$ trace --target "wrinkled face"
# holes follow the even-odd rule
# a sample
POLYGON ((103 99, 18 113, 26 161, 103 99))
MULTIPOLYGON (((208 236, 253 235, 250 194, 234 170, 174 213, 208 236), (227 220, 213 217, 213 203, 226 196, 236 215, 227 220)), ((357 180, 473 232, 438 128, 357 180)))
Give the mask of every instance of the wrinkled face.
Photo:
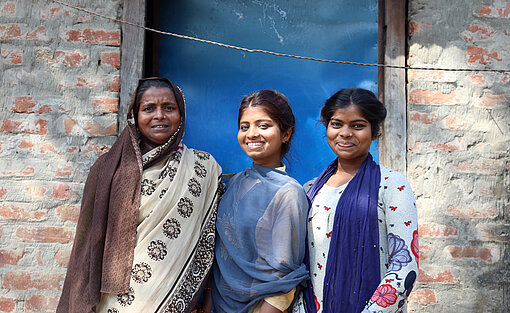
POLYGON ((364 118, 361 112, 356 105, 350 105, 344 108, 337 109, 328 123, 326 135, 330 146, 334 153, 338 156, 340 160, 347 160, 357 162, 363 162, 369 152, 371 141, 377 139, 371 135, 371 125, 368 120, 364 118))
POLYGON ((291 129, 282 134, 278 124, 260 107, 248 107, 243 112, 239 123, 238 140, 241 147, 246 154, 253 160, 254 164, 275 168, 281 166, 281 153, 282 143, 289 140, 291 129))
POLYGON ((154 145, 163 145, 177 130, 180 123, 180 113, 178 105, 173 92, 171 89, 162 87, 151 87, 145 91, 140 100, 138 115, 138 127, 145 140, 154 145))

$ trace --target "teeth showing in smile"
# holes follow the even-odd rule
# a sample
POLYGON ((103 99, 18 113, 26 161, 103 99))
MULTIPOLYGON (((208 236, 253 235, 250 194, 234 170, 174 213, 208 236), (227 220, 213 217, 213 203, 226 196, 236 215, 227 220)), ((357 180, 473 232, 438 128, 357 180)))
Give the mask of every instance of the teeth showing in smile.
POLYGON ((258 147, 263 145, 263 143, 261 142, 250 142, 246 144, 250 147, 258 147))
POLYGON ((152 128, 166 128, 169 126, 163 125, 155 125, 157 126, 152 126, 152 128))

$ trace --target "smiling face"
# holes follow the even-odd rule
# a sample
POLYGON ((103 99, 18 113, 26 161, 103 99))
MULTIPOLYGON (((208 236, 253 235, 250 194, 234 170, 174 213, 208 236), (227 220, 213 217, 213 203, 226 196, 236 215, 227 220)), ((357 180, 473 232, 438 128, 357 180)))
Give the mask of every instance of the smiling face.
POLYGON ((179 126, 181 117, 178 105, 173 92, 171 89, 162 87, 151 87, 145 91, 140 100, 138 115, 138 127, 145 140, 154 145, 162 145, 176 132, 179 126))
POLYGON ((240 118, 238 136, 238 140, 241 147, 248 156, 253 159, 254 164, 275 168, 281 166, 281 155, 282 143, 288 141, 292 130, 282 133, 277 123, 260 107, 253 107, 249 106, 244 110, 240 118))
POLYGON ((326 135, 330 146, 333 151, 338 157, 340 161, 361 165, 367 156, 369 152, 371 141, 377 139, 372 136, 371 125, 367 119, 363 117, 360 111, 356 105, 352 104, 346 107, 337 109, 332 116, 328 123, 326 135))

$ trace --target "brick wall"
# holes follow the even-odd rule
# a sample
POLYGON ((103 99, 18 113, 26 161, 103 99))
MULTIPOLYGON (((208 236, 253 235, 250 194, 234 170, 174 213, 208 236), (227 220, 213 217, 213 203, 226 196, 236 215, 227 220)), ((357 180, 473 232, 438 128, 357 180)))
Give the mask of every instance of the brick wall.
MULTIPOLYGON (((510 73, 424 71, 408 71, 408 176, 416 194, 419 213, 420 249, 420 271, 419 282, 411 296, 410 312, 510 312, 510 260, 509 256, 510 210, 509 187, 510 117, 510 73)), ((408 65, 415 66, 477 68, 510 68, 510 2, 483 0, 464 0, 447 3, 439 0, 409 0, 409 48, 408 65)))
MULTIPOLYGON (((0 67, 1 77, 0 100, 0 312, 54 312, 60 293, 71 246, 84 181, 91 163, 114 142, 117 128, 120 56, 120 26, 46 1, 0 1, 0 67)), ((474 72, 408 71, 408 175, 417 197, 420 222, 421 273, 410 303, 410 312, 506 312, 510 309, 509 222, 509 125, 510 74, 474 72)), ((476 67, 510 68, 510 2, 466 0, 456 1, 454 7, 439 0, 409 0, 409 66, 476 67)), ((68 0, 73 4, 110 16, 120 17, 122 13, 121 1, 68 0)))
MULTIPOLYGON (((26 0, 8 1, 1 0, 0 5, 0 67, 1 77, 0 100, 0 312, 54 312, 61 290, 75 229, 83 185, 90 166, 114 142, 117 131, 117 116, 120 58, 120 25, 90 16, 45 0, 37 1, 26 0)), ((108 1, 74 0, 70 3, 114 17, 122 16, 121 0, 108 1)))

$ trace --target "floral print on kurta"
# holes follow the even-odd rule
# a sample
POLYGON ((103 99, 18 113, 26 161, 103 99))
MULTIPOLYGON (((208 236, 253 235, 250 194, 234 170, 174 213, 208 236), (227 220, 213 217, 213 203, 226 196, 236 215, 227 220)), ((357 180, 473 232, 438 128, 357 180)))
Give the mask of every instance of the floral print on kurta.
MULTIPOLYGON (((407 312, 406 300, 418 275, 418 246, 417 213, 414 195, 408 182, 401 174, 381 166, 381 180, 378 201, 379 236, 381 277, 379 285, 367 303, 362 313, 372 313, 407 312)), ((342 193, 348 184, 336 188, 324 185, 313 201, 308 218, 308 227, 310 263, 310 273, 317 310, 317 312, 322 312, 323 302, 323 286, 330 241, 336 207, 342 193)), ((305 313, 301 294, 293 310, 294 313, 305 313)), ((314 181, 305 184, 305 190, 309 189, 314 181)))

